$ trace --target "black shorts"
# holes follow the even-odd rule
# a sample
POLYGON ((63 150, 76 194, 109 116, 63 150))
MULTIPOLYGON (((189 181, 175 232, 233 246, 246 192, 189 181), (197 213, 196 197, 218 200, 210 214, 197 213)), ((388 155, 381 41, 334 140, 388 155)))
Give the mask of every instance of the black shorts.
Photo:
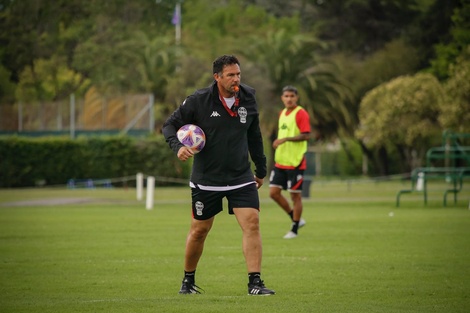
POLYGON ((278 187, 284 190, 288 190, 290 192, 296 192, 300 193, 302 191, 304 174, 304 170, 296 169, 282 169, 275 167, 274 168, 271 173, 270 178, 270 182, 269 187, 278 187))
POLYGON ((259 195, 255 183, 233 190, 223 191, 208 191, 197 188, 191 188, 192 200, 192 210, 193 218, 199 220, 206 220, 214 216, 223 210, 223 198, 226 197, 228 201, 228 213, 233 215, 233 208, 253 208, 259 210, 259 195))

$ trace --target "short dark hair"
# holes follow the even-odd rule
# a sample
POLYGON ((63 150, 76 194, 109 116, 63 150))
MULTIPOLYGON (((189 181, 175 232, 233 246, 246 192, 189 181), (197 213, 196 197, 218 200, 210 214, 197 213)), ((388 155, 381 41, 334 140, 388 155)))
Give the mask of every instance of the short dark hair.
POLYGON ((218 57, 213 63, 213 73, 221 73, 223 70, 224 66, 234 64, 240 65, 239 60, 233 55, 225 55, 218 57))
POLYGON ((283 87, 282 92, 283 93, 287 91, 295 93, 297 95, 298 95, 298 91, 296 87, 290 85, 286 85, 288 86, 283 87))

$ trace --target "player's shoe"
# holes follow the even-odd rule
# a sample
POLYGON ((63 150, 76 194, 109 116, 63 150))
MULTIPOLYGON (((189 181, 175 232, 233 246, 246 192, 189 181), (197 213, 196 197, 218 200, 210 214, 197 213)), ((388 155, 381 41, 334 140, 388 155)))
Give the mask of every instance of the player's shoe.
POLYGON ((292 239, 297 237, 298 235, 295 233, 291 231, 290 231, 282 238, 287 239, 292 239))
POLYGON ((203 289, 199 287, 191 280, 187 278, 184 278, 182 282, 182 284, 179 294, 201 294, 202 291, 203 293, 203 289))
POLYGON ((274 295, 276 291, 266 288, 263 281, 259 278, 255 278, 252 284, 248 283, 248 295, 261 295, 265 296, 270 295, 274 295))
POLYGON ((306 222, 302 217, 299 222, 299 226, 298 227, 300 228, 304 226, 305 226, 306 222))

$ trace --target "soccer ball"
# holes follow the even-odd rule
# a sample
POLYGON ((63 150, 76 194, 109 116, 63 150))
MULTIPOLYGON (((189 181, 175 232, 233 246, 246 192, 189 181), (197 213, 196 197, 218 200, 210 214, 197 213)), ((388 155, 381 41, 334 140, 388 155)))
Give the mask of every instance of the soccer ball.
POLYGON ((198 126, 193 124, 186 124, 181 127, 177 132, 177 137, 180 142, 185 146, 192 149, 196 153, 200 152, 204 148, 206 140, 205 134, 202 129, 198 126))

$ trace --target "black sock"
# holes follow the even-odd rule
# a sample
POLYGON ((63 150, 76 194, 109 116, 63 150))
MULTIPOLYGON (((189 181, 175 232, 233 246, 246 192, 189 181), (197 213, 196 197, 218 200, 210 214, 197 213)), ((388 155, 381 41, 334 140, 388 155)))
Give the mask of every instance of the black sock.
POLYGON ((249 278, 249 283, 252 284, 255 278, 260 278, 260 272, 252 272, 248 274, 249 278))
POLYGON ((287 214, 290 216, 291 220, 293 220, 293 210, 287 214))
POLYGON ((297 234, 298 233, 299 221, 293 221, 292 226, 292 227, 291 231, 297 234))
POLYGON ((194 284, 195 280, 195 271, 190 272, 184 271, 184 277, 189 280, 193 282, 194 284))

